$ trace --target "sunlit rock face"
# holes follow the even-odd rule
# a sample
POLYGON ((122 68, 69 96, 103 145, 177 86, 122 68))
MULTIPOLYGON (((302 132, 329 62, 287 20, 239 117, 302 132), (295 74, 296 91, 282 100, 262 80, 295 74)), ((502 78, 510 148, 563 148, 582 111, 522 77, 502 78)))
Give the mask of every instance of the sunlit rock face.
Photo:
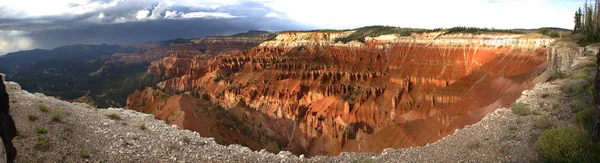
POLYGON ((342 152, 381 152, 386 148, 399 148, 423 145, 434 142, 452 133, 457 129, 477 122, 496 108, 508 106, 520 96, 522 91, 532 87, 546 70, 547 47, 553 40, 543 36, 496 34, 483 35, 428 33, 403 36, 390 35, 364 39, 366 43, 352 42, 346 44, 334 42, 336 38, 344 37, 355 31, 340 32, 286 32, 251 49, 213 56, 202 54, 176 53, 151 63, 148 73, 168 77, 155 88, 147 88, 129 95, 127 108, 154 114, 169 123, 200 132, 204 136, 210 136, 224 144, 242 144, 256 150, 264 149, 275 152, 285 149, 296 154, 317 155, 337 155, 342 152))

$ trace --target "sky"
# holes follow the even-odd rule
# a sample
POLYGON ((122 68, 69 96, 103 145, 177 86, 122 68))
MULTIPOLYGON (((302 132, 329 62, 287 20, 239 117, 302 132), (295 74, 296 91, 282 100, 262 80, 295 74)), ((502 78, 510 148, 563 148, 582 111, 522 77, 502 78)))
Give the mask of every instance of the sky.
POLYGON ((372 25, 384 25, 419 28, 448 28, 458 26, 498 28, 504 29, 517 28, 557 27, 571 29, 575 10, 584 4, 584 0, 370 0, 366 1, 344 0, 0 0, 0 55, 16 51, 40 48, 48 49, 71 44, 122 44, 166 40, 178 38, 195 38, 212 35, 228 35, 251 30, 266 30, 271 31, 325 29, 350 29, 372 25))

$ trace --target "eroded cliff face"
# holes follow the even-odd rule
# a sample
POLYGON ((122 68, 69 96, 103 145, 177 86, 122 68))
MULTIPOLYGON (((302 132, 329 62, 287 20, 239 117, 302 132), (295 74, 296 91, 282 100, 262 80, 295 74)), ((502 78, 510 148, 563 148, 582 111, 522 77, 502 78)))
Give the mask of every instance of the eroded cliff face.
POLYGON ((158 84, 156 89, 147 88, 128 97, 128 108, 155 114, 158 119, 167 119, 169 123, 200 132, 204 136, 213 136, 222 143, 236 143, 246 145, 255 150, 266 149, 270 151, 287 150, 296 154, 319 155, 336 155, 342 152, 380 152, 386 148, 399 148, 423 145, 434 142, 462 127, 473 124, 498 107, 507 107, 519 97, 522 91, 531 87, 538 81, 537 77, 546 70, 547 46, 554 40, 539 36, 495 35, 460 35, 422 34, 418 37, 385 37, 387 41, 366 38, 366 44, 356 43, 350 46, 334 42, 335 38, 343 37, 354 31, 329 33, 317 32, 296 32, 282 33, 274 39, 250 50, 226 53, 215 57, 201 54, 187 53, 175 53, 161 60, 153 62, 148 72, 170 78, 158 84), (225 125, 224 116, 235 121, 225 125))
POLYGON ((555 40, 548 37, 538 34, 485 34, 476 34, 464 33, 446 34, 443 32, 436 32, 432 33, 422 33, 420 34, 414 33, 410 36, 388 35, 384 35, 376 37, 369 37, 365 38, 366 42, 379 43, 377 44, 386 43, 412 43, 443 46, 482 46, 498 48, 503 47, 534 49, 544 48, 550 45, 555 40))
POLYGON ((357 31, 348 31, 326 32, 320 32, 283 32, 273 39, 262 43, 261 42, 260 46, 267 47, 280 47, 291 48, 301 46, 326 46, 334 44, 336 39, 339 38, 346 37, 357 31))
POLYGON ((118 67, 119 69, 123 68, 136 67, 145 67, 153 61, 159 60, 172 54, 176 53, 185 52, 192 55, 201 55, 205 54, 212 55, 217 55, 222 53, 226 53, 234 51, 244 50, 252 48, 269 39, 273 38, 273 35, 268 35, 248 36, 210 36, 191 40, 190 43, 180 44, 173 44, 166 46, 153 48, 143 51, 132 53, 117 53, 109 57, 107 61, 103 64, 102 68, 89 75, 98 75, 106 72, 107 69, 118 67))

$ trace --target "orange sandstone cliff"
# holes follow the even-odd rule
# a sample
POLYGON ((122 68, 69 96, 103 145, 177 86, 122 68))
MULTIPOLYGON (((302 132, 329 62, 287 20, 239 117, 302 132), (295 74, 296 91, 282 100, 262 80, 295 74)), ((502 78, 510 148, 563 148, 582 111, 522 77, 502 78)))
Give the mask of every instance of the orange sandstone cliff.
POLYGON ((355 31, 337 32, 282 32, 276 37, 249 50, 224 52, 217 56, 201 53, 181 51, 169 53, 168 57, 152 62, 147 72, 168 78, 155 87, 137 91, 128 97, 127 108, 152 114, 168 123, 199 132, 203 136, 213 137, 221 144, 241 144, 256 150, 265 149, 272 152, 287 150, 296 154, 317 155, 337 155, 342 152, 381 152, 386 148, 399 148, 423 145, 434 142, 462 127, 478 122, 488 113, 500 107, 507 107, 518 98, 523 90, 530 88, 543 77, 546 67, 547 46, 554 40, 540 35, 490 34, 481 35, 432 33, 414 34, 410 36, 388 35, 365 38, 365 42, 336 43, 334 39, 348 36, 355 31))

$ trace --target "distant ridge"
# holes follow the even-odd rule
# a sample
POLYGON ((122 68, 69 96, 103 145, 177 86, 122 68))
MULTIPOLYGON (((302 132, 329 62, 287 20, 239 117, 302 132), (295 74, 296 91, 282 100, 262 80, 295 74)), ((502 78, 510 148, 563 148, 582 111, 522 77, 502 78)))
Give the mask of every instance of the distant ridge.
POLYGON ((256 30, 249 30, 248 32, 240 33, 232 35, 231 36, 237 37, 241 37, 258 36, 263 35, 276 34, 268 31, 256 30))

